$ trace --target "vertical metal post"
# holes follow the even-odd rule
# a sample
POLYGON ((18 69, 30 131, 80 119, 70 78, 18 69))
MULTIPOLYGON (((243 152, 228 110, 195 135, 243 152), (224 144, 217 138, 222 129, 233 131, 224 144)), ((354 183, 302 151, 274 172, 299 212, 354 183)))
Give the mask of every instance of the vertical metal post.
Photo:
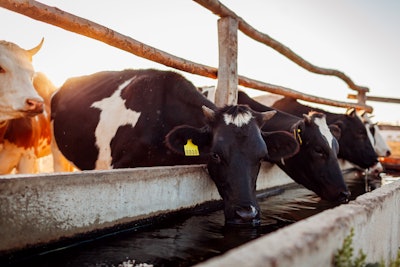
POLYGON ((231 17, 225 17, 218 20, 219 57, 218 80, 215 98, 215 104, 220 107, 231 104, 237 104, 237 99, 238 75, 237 66, 238 38, 237 39, 238 25, 238 21, 231 17))

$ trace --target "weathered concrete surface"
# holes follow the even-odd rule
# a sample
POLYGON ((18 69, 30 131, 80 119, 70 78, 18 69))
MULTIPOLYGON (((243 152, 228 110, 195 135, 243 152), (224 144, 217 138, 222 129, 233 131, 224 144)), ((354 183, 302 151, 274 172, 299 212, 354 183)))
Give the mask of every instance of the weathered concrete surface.
MULTIPOLYGON (((204 166, 196 166, 188 166, 141 168, 106 171, 93 171, 23 176, 19 175, 1 176, 0 181, 0 255, 32 246, 57 241, 61 239, 95 231, 184 208, 189 208, 201 203, 212 200, 221 199, 204 166)), ((266 163, 262 165, 258 180, 257 189, 263 189, 293 182, 277 167, 266 163)))
POLYGON ((223 255, 197 265, 199 267, 228 266, 254 266, 277 267, 311 267, 332 266, 333 256, 342 245, 344 238, 349 235, 353 227, 355 235, 353 239, 354 253, 356 257, 360 248, 367 256, 366 262, 370 263, 379 262, 383 259, 387 263, 395 258, 400 245, 400 180, 391 184, 382 187, 370 193, 364 194, 348 204, 326 211, 291 225, 232 250, 223 255))

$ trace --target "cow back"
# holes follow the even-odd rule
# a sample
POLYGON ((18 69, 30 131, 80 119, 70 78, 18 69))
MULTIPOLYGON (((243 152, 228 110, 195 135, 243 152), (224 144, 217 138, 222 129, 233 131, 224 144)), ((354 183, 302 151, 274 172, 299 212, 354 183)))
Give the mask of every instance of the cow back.
MULTIPOLYGON (((54 124, 54 135, 59 148, 67 159, 75 163, 79 169, 111 168, 96 162, 102 151, 113 158, 112 162, 107 162, 115 168, 175 164, 177 160, 165 146, 164 141, 165 135, 173 128, 183 123, 193 126, 200 126, 204 123, 202 113, 201 106, 205 105, 214 108, 213 104, 198 93, 194 85, 175 72, 163 72, 155 70, 125 70, 119 72, 107 71, 68 80, 52 98, 51 107, 52 112, 51 117, 54 124), (101 147, 105 149, 111 145, 111 152, 103 151, 101 147), (143 157, 142 151, 148 151, 147 156, 143 157)), ((179 160, 189 161, 183 158, 179 160)))

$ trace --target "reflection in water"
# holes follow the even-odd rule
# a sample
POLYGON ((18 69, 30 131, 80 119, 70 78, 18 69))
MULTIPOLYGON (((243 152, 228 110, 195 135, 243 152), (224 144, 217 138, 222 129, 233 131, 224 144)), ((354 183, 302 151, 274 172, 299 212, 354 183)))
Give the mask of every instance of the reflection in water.
MULTIPOLYGON (((190 266, 203 261, 256 238, 335 206, 336 205, 322 200, 309 190, 297 185, 293 185, 284 189, 282 194, 261 198, 259 202, 262 213, 261 226, 255 227, 229 227, 224 225, 224 216, 222 210, 206 214, 178 216, 146 229, 133 229, 109 236, 90 242, 85 242, 69 248, 50 252, 42 255, 38 255, 12 266, 49 266, 97 267, 116 266, 120 263, 129 259, 133 259, 137 262, 143 262, 160 266, 190 266)), ((352 193, 352 199, 365 192, 365 183, 360 174, 350 173, 346 175, 346 181, 352 193)))

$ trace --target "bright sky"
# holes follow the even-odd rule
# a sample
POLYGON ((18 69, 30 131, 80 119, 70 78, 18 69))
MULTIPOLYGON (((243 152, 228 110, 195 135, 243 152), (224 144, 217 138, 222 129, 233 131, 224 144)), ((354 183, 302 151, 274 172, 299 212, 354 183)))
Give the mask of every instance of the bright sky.
MULTIPOLYGON (((400 0, 305 0, 301 1, 295 0, 220 0, 228 7, 257 29, 286 45, 305 59, 318 66, 337 69, 346 73, 356 83, 370 88, 370 95, 400 98, 399 86, 400 82, 400 0)), ((122 0, 112 2, 93 0, 78 1, 45 0, 41 2, 58 8, 101 24, 139 41, 180 57, 214 67, 218 67, 217 16, 193 1, 185 0, 148 0, 144 1, 122 0)), ((14 42, 24 48, 33 48, 44 36, 45 42, 42 49, 34 58, 35 70, 44 72, 56 85, 60 85, 69 77, 84 75, 103 70, 119 70, 127 68, 146 68, 171 69, 138 57, 102 43, 29 18, 19 14, 0 8, 0 39, 14 42)), ((338 100, 346 100, 347 94, 355 92, 347 88, 346 84, 337 78, 309 73, 268 47, 251 40, 240 32, 238 65, 240 75, 266 82, 287 87, 306 93, 338 100)), ((375 109, 375 121, 400 123, 400 105, 369 102, 375 109)), ((197 86, 215 85, 217 81, 185 73, 183 74, 197 86)))

